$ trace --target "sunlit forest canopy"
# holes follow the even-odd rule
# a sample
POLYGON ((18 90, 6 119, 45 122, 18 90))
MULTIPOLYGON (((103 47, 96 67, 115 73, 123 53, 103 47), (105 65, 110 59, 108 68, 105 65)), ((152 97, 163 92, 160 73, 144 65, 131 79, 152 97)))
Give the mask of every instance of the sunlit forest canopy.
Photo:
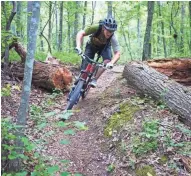
MULTIPOLYGON (((37 48, 36 59, 44 60, 48 52, 51 48, 51 53, 59 58, 70 53, 74 52, 75 42, 75 38, 78 31, 89 25, 98 23, 100 19, 104 19, 107 16, 110 6, 112 10, 112 16, 118 21, 118 27, 117 34, 121 47, 121 57, 120 62, 126 62, 132 60, 141 60, 143 51, 144 38, 147 26, 148 6, 148 1, 113 1, 109 3, 105 1, 41 1, 40 18, 40 24, 38 29, 37 48)), ((189 1, 155 1, 154 6, 150 38, 149 42, 150 46, 151 58, 178 57, 187 57, 191 56, 191 21, 189 1)), ((18 41, 22 43, 23 46, 27 47, 27 14, 27 1, 17 1, 17 12, 11 24, 11 28, 10 30, 12 38, 9 38, 9 42, 11 43, 13 37, 18 37, 18 41)), ((1 9, 2 51, 4 50, 4 38, 7 34, 5 31, 7 18, 8 18, 12 10, 12 5, 11 1, 5 1, 4 5, 1 9)), ((19 58, 16 53, 11 51, 10 59, 19 58)), ((84 39, 87 41, 88 37, 84 39)), ((85 48, 85 42, 83 44, 85 48)))

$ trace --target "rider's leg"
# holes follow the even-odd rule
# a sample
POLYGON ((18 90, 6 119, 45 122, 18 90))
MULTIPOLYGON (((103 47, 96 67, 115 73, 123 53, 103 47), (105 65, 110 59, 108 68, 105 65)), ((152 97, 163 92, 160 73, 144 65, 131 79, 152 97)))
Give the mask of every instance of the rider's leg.
MULTIPOLYGON (((111 61, 112 56, 111 49, 111 45, 108 45, 104 50, 101 55, 103 59, 104 63, 105 64, 106 64, 111 61)), ((95 76, 96 81, 102 74, 105 70, 104 68, 99 68, 95 76)))

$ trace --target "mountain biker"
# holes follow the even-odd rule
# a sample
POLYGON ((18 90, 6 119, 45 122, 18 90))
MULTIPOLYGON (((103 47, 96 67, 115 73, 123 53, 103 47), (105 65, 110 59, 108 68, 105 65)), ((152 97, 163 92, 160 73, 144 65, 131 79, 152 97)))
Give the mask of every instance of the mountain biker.
MULTIPOLYGON (((104 21, 100 20, 100 23, 96 25, 92 25, 87 27, 83 30, 79 31, 76 37, 76 48, 75 48, 79 55, 82 54, 81 46, 83 38, 83 37, 91 35, 87 43, 86 44, 85 52, 84 52, 88 57, 93 59, 96 53, 97 53, 102 56, 103 60, 103 61, 106 65, 106 68, 113 68, 113 65, 117 62, 120 57, 119 43, 114 32, 117 30, 117 24, 115 19, 111 17, 109 17, 102 20, 104 21), (114 53, 114 55, 112 58, 112 56, 111 45, 114 53)), ((100 68, 90 83, 91 87, 96 87, 97 81, 97 80, 101 75, 104 71, 106 69, 100 68)), ((82 60, 81 69, 81 70, 85 70, 88 64, 86 60, 82 60)))

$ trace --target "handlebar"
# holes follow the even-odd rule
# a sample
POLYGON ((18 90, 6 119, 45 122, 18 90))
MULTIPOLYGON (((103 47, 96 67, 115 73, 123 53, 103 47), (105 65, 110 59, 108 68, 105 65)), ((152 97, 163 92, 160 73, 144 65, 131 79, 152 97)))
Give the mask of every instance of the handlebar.
POLYGON ((92 63, 99 64, 103 64, 100 62, 98 62, 93 59, 92 59, 88 56, 82 53, 82 54, 79 55, 83 58, 81 59, 87 59, 87 61, 92 63))
POLYGON ((105 69, 113 69, 111 68, 106 68, 106 64, 102 62, 98 62, 93 59, 89 58, 90 57, 82 53, 79 55, 83 58, 82 59, 86 60, 85 59, 89 62, 92 63, 94 63, 100 67, 104 68, 105 69))

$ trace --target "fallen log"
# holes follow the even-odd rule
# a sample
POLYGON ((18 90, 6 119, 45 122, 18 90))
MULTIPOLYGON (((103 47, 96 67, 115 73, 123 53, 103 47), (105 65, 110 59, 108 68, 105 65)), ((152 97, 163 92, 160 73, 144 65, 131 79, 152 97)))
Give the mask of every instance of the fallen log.
MULTIPOLYGON (((32 80, 32 83, 36 86, 47 89, 48 90, 52 90, 56 88, 61 90, 63 91, 68 90, 69 87, 72 82, 72 74, 66 67, 56 64, 49 64, 44 62, 36 61, 35 60, 34 64, 32 80)), ((11 66, 11 73, 10 71, 11 76, 18 77, 16 78, 23 79, 24 75, 24 65, 23 63, 19 63, 17 62, 18 63, 13 63, 11 66)))
POLYGON ((132 62, 125 65, 123 73, 123 77, 126 78, 128 84, 134 87, 138 92, 149 95, 155 99, 160 100, 162 100, 169 109, 173 112, 180 116, 181 120, 188 125, 191 126, 191 89, 184 86, 171 79, 167 76, 159 72, 145 64, 141 62, 132 62))
POLYGON ((191 58, 182 58, 178 59, 166 59, 152 60, 145 62, 145 63, 161 73, 162 73, 173 79, 177 82, 185 86, 191 86, 191 58))

